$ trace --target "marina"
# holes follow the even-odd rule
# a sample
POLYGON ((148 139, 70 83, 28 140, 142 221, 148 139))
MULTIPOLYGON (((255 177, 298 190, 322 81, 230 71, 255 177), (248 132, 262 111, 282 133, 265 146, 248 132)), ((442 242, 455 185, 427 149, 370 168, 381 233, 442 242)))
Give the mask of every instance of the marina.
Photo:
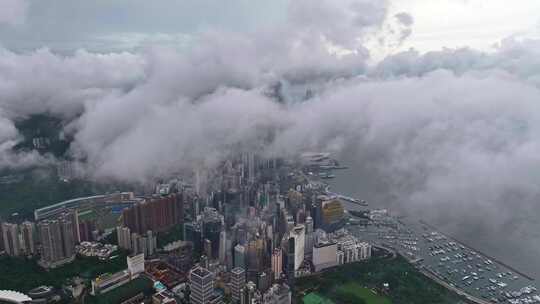
MULTIPOLYGON (((511 304, 540 303, 540 297, 532 279, 527 275, 481 252, 446 235, 427 223, 403 218, 397 218, 386 212, 375 211, 376 217, 370 216, 369 224, 363 225, 349 225, 348 229, 357 236, 378 245, 394 250, 412 263, 421 271, 430 277, 439 281, 448 288, 458 291, 475 303, 507 303, 511 304)), ((346 209, 358 210, 358 205, 346 204, 346 209)), ((353 212, 352 219, 357 212, 353 212)))

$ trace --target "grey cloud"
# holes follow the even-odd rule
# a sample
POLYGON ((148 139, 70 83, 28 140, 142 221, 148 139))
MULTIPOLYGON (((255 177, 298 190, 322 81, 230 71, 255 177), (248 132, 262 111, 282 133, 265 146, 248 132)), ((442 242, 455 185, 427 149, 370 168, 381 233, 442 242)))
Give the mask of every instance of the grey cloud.
POLYGON ((330 43, 349 49, 355 49, 362 45, 362 40, 369 31, 379 27, 386 18, 388 1, 357 0, 326 0, 314 2, 307 0, 299 0, 290 2, 290 11, 289 18, 291 23, 300 30, 319 38, 324 39, 330 43))
POLYGON ((289 16, 280 27, 246 32, 211 29, 190 38, 189 46, 182 49, 148 46, 136 52, 98 54, 82 51, 65 56, 44 49, 21 54, 3 50, 0 55, 0 167, 21 166, 54 160, 36 153, 13 153, 11 148, 20 138, 12 123, 15 119, 38 113, 49 113, 65 118, 67 132, 75 137, 69 155, 86 164, 89 176, 139 182, 170 175, 199 166, 211 167, 237 151, 247 149, 280 156, 294 155, 307 149, 333 150, 362 163, 362 174, 374 188, 369 191, 380 192, 396 208, 422 214, 431 219, 450 218, 445 226, 466 235, 457 224, 467 221, 483 231, 501 233, 500 224, 512 226, 509 235, 521 235, 530 221, 517 220, 535 211, 540 193, 540 173, 537 168, 540 145, 540 66, 539 41, 510 39, 502 42, 492 54, 469 49, 445 50, 422 55, 412 50, 389 57, 370 70, 365 63, 370 55, 363 42, 372 33, 382 35, 388 45, 396 45, 410 33, 412 22, 404 15, 387 18, 386 1, 300 1, 291 3, 289 16), (329 52, 329 44, 355 50, 348 55, 329 52), (277 90, 283 102, 277 102, 267 93, 277 90), (316 94, 304 101, 307 89, 316 94))
POLYGON ((444 69, 452 71, 459 75, 470 71, 474 71, 488 73, 493 73, 498 71, 516 75, 523 79, 540 86, 540 40, 523 40, 519 41, 514 38, 509 38, 502 41, 492 53, 481 52, 476 50, 467 48, 455 49, 446 49, 438 51, 429 52, 422 55, 418 52, 414 50, 403 52, 397 54, 386 58, 374 68, 371 74, 382 77, 420 76, 439 69, 444 69))
POLYGON ((414 20, 413 16, 407 13, 403 12, 399 13, 394 15, 396 16, 394 16, 399 22, 405 26, 409 27, 413 25, 414 24, 414 20))
POLYGON ((10 26, 2 27, 0 22, 0 45, 17 50, 29 50, 42 47, 48 47, 56 51, 71 52, 82 47, 96 51, 114 51, 126 46, 123 37, 120 41, 103 39, 103 37, 112 35, 129 37, 138 36, 156 36, 184 34, 189 35, 212 28, 219 28, 225 30, 249 32, 258 28, 282 23, 285 19, 287 0, 262 1, 231 0, 226 2, 211 0, 163 0, 158 3, 140 0, 105 0, 83 1, 57 0, 2 0, 9 10, 0 10, 0 16, 9 21, 18 21, 15 9, 26 3, 27 9, 27 16, 25 24, 15 28, 10 26))
POLYGON ((3 24, 9 26, 18 26, 24 24, 26 20, 26 16, 29 3, 25 0, 0 0, 0 28, 3 24))
POLYGON ((273 128, 280 124, 282 111, 276 103, 255 93, 232 89, 224 89, 206 97, 198 104, 193 104, 186 100, 179 100, 166 105, 149 104, 144 106, 145 111, 131 112, 122 119, 129 120, 128 124, 134 124, 120 132, 114 130, 117 136, 113 138, 102 135, 116 125, 114 119, 107 119, 99 115, 111 110, 112 105, 108 103, 100 104, 102 108, 89 113, 83 118, 84 122, 76 138, 77 148, 84 151, 90 165, 95 167, 96 175, 124 179, 146 179, 169 175, 183 169, 188 171, 198 166, 213 167, 221 160, 237 151, 239 146, 257 150, 264 144, 263 140, 273 128))
MULTIPOLYGON (((354 40, 362 37, 365 23, 357 20, 363 15, 379 14, 385 6, 361 1, 347 1, 347 5, 341 6, 329 2, 325 4, 338 17, 347 16, 335 26, 345 32, 352 31, 346 37, 336 30, 326 32, 317 26, 318 20, 307 19, 296 25, 290 18, 288 26, 248 33, 241 33, 222 30, 208 30, 191 39, 190 46, 182 51, 159 46, 147 48, 138 53, 118 53, 100 54, 78 51, 71 55, 59 55, 45 49, 19 54, 3 50, 0 59, 0 87, 1 107, 7 118, 12 120, 38 113, 47 113, 62 117, 66 122, 65 131, 76 138, 70 152, 72 157, 89 162, 91 171, 96 175, 141 180, 171 173, 183 166, 182 160, 189 164, 209 162, 231 146, 238 144, 247 145, 260 136, 260 132, 267 134, 287 120, 287 112, 276 107, 273 102, 260 93, 281 82, 297 83, 321 82, 342 77, 350 77, 364 71, 369 52, 354 40), (329 51, 327 41, 353 40, 357 50, 350 55, 338 56, 329 51), (166 166, 160 167, 151 159, 151 155, 161 155, 159 151, 168 151, 165 155, 173 155, 176 150, 179 157, 161 161, 166 166), (234 117, 251 108, 253 103, 268 111, 254 111, 245 121, 234 117), (222 130, 242 130, 243 140, 238 135, 232 138, 226 134, 218 132, 224 138, 215 138, 212 133, 222 130), (238 103, 228 102, 232 111, 226 112, 219 101, 236 99, 231 96, 239 98, 238 103), (266 114, 271 115, 263 127, 255 123, 266 114), (214 128, 206 129, 205 123, 212 119, 216 119, 214 128), (245 91, 245 95, 230 91, 225 88, 235 88, 245 91), (226 128, 230 120, 239 123, 233 128, 226 128), (361 4, 362 11, 354 10, 352 3, 361 4), (151 138, 156 138, 152 145, 145 145, 151 138), (162 138, 153 134, 171 134, 162 138), (211 111, 214 104, 219 111, 211 111)), ((304 13, 303 4, 291 5, 291 16, 304 13)), ((368 26, 375 26, 383 19, 371 20, 368 26)))
POLYGON ((120 54, 92 54, 85 51, 79 51, 74 56, 68 57, 58 56, 45 49, 22 55, 5 50, 0 50, 0 104, 3 112, 11 118, 16 118, 38 113, 49 113, 67 117, 73 116, 83 110, 83 104, 87 101, 98 99, 112 92, 120 90, 126 90, 137 83, 144 75, 144 62, 139 56, 126 53, 120 54))

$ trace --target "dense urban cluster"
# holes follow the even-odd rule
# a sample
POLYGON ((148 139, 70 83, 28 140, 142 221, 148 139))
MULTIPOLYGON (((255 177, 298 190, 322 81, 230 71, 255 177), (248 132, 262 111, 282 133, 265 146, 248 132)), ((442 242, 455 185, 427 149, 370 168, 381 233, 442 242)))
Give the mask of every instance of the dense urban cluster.
MULTIPOLYGON (((153 303, 238 303, 291 304, 295 278, 311 275, 331 267, 371 258, 371 244, 355 236, 344 228, 344 208, 339 198, 328 191, 321 178, 325 174, 313 174, 311 170, 328 170, 333 164, 325 154, 307 154, 296 160, 264 159, 250 153, 246 153, 225 162, 216 169, 198 169, 190 176, 157 183, 150 191, 115 193, 74 199, 34 210, 34 222, 2 223, 2 245, 7 255, 39 258, 39 266, 48 269, 62 267, 80 257, 97 258, 104 261, 118 257, 119 250, 128 254, 126 258, 127 268, 115 273, 104 273, 92 279, 87 288, 91 296, 100 297, 140 279, 151 280, 153 289, 153 303), (175 240, 158 246, 158 237, 179 227, 183 228, 175 235, 175 240)), ((138 300, 147 296, 138 293, 130 300, 138 300)), ((40 288, 55 289, 49 286, 36 286, 40 288)))

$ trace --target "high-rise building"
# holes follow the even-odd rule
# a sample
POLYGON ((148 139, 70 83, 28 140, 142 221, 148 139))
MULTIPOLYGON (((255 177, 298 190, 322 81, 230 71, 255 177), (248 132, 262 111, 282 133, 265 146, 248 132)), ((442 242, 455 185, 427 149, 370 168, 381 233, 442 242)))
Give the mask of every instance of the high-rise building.
POLYGON ((257 238, 248 242, 247 251, 246 258, 247 256, 247 268, 248 278, 256 282, 257 280, 257 276, 263 269, 264 239, 257 238))
POLYGON ((189 222, 184 224, 184 240, 189 241, 193 243, 195 253, 200 255, 203 251, 202 227, 201 223, 200 223, 196 221, 192 221, 194 222, 189 222))
POLYGON ((93 233, 96 229, 96 222, 93 218, 88 220, 83 220, 79 221, 79 237, 81 242, 86 241, 93 241, 95 240, 93 234, 93 233))
POLYGON ((208 239, 204 239, 204 243, 203 241, 204 247, 204 253, 209 259, 213 259, 213 257, 212 250, 214 246, 213 246, 212 242, 208 239))
POLYGON ((244 152, 242 156, 242 162, 243 176, 246 177, 249 184, 253 184, 255 181, 255 173, 256 169, 255 154, 251 152, 244 152))
POLYGON ((47 268, 51 267, 53 268, 73 260, 75 255, 75 244, 73 215, 70 213, 65 213, 60 215, 57 219, 41 221, 38 225, 42 247, 41 264, 47 268))
POLYGON ((334 200, 324 201, 322 204, 322 216, 323 224, 326 225, 332 225, 337 223, 342 220, 344 214, 344 210, 343 206, 339 200, 335 199, 334 200))
POLYGON ((72 257, 75 253, 75 244, 74 231, 75 227, 73 222, 71 216, 66 215, 65 217, 60 218, 60 230, 62 237, 62 244, 63 252, 65 257, 72 257))
POLYGON ((228 270, 233 268, 234 266, 234 260, 232 246, 233 242, 231 238, 228 235, 226 239, 225 258, 225 264, 228 270))
POLYGON ((224 265, 226 264, 227 246, 227 235, 225 230, 222 230, 220 233, 219 248, 219 259, 220 263, 224 265))
POLYGON ((280 248, 276 248, 272 254, 272 256, 271 265, 274 278, 274 280, 278 280, 281 276, 282 270, 283 270, 282 253, 282 249, 280 248))
POLYGON ((222 230, 224 221, 223 217, 217 210, 213 208, 205 207, 202 216, 203 239, 207 239, 211 242, 212 246, 210 256, 208 253, 207 256, 211 259, 217 259, 219 256, 219 250, 220 234, 222 230))
POLYGON ((191 294, 190 295, 190 302, 193 304, 222 304, 222 298, 219 294, 214 291, 214 276, 207 268, 197 267, 192 269, 189 275, 189 281, 191 294))
POLYGON ((145 235, 140 235, 136 233, 131 233, 131 245, 130 249, 134 255, 135 254, 143 253, 147 256, 152 256, 155 252, 157 248, 157 240, 156 236, 153 232, 149 230, 145 235))
POLYGON ((337 257, 337 253, 338 249, 336 243, 327 242, 325 243, 319 243, 314 246, 313 251, 313 263, 316 272, 332 267, 336 266, 338 264, 337 257))
POLYGON ((4 249, 4 243, 3 230, 2 223, 0 223, 0 251, 3 251, 4 249))
POLYGON ((183 195, 179 194, 173 194, 165 197, 157 196, 150 197, 141 201, 129 208, 123 210, 123 225, 129 227, 131 231, 139 234, 143 234, 150 230, 159 232, 168 230, 174 226, 183 223, 183 195))
POLYGON ((139 276, 139 274, 144 272, 145 270, 145 258, 144 254, 140 254, 126 257, 127 267, 128 265, 128 270, 130 273, 132 279, 133 279, 139 276))
POLYGON ((256 304, 261 302, 262 298, 262 297, 254 282, 250 281, 249 281, 244 288, 243 295, 243 296, 240 303, 243 304, 251 304, 255 303, 256 304))
POLYGON ((38 224, 39 233, 42 246, 41 259, 45 262, 50 261, 54 261, 59 260, 62 255, 62 250, 60 244, 61 240, 60 228, 57 220, 45 220, 38 224))
POLYGON ((239 267, 245 269, 246 267, 246 251, 245 247, 239 244, 235 246, 234 251, 234 267, 239 267))
POLYGON ((304 260, 305 248, 305 229, 304 225, 298 225, 293 228, 290 232, 290 236, 288 236, 294 240, 294 269, 297 270, 302 266, 304 260))
POLYGON ((27 221, 25 221, 20 225, 22 243, 21 244, 22 251, 27 255, 34 255, 37 253, 36 250, 35 231, 35 227, 34 223, 27 221))
POLYGON ((270 287, 272 282, 272 277, 265 272, 263 272, 259 274, 258 281, 258 287, 259 291, 263 293, 267 291, 270 287))
POLYGON ((246 274, 243 268, 237 267, 231 271, 231 292, 233 303, 237 303, 241 301, 242 291, 245 285, 246 281, 246 274))
POLYGON ((127 250, 131 250, 132 246, 131 236, 131 232, 129 228, 127 227, 122 226, 118 226, 116 229, 117 234, 118 246, 123 249, 127 250))
POLYGON ((292 294, 290 289, 288 285, 283 284, 283 285, 274 284, 263 296, 263 304, 291 304, 292 298, 292 294))
POLYGON ((372 248, 370 244, 366 242, 362 242, 358 244, 358 259, 361 260, 365 260, 371 258, 371 250, 372 248))
POLYGON ((305 244, 304 248, 305 252, 305 255, 311 256, 313 251, 314 239, 314 225, 313 220, 311 216, 307 216, 305 223, 305 244))
POLYGON ((193 245, 191 242, 181 241, 176 241, 165 246, 163 249, 165 256, 165 260, 170 264, 178 269, 184 273, 186 273, 191 269, 192 265, 193 249, 193 245))
POLYGON ((11 256, 18 256, 21 252, 19 236, 19 228, 17 224, 6 223, 2 223, 2 231, 4 244, 4 248, 7 254, 11 256))
POLYGON ((295 277, 295 241, 294 237, 289 237, 287 241, 287 247, 286 266, 285 268, 287 277, 290 281, 295 277))

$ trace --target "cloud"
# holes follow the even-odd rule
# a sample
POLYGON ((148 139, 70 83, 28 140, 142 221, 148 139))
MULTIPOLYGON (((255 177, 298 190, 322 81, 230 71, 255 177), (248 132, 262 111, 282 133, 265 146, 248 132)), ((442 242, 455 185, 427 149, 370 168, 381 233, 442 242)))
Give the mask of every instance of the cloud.
MULTIPOLYGON (((189 48, 180 50, 163 47, 150 47, 135 53, 118 53, 100 54, 79 51, 69 57, 55 54, 45 49, 18 55, 3 49, 0 59, 0 105, 7 123, 35 113, 47 113, 65 118, 65 131, 75 137, 70 152, 72 157, 89 163, 89 169, 94 176, 140 181, 174 173, 195 164, 213 165, 234 152, 234 147, 268 147, 271 152, 281 155, 291 155, 307 148, 347 149, 348 143, 375 137, 381 139, 361 149, 372 149, 397 142, 407 129, 413 134, 430 119, 430 114, 439 114, 446 105, 444 101, 433 103, 422 100, 445 100, 447 93, 442 86, 438 92, 436 79, 445 84, 454 81, 456 90, 460 85, 477 84, 464 99, 486 94, 480 91, 481 83, 494 76, 501 84, 496 87, 517 83, 534 92, 528 85, 536 79, 534 41, 503 41, 496 53, 488 55, 471 50, 447 50, 421 55, 411 51, 388 57, 373 69, 368 70, 365 62, 370 55, 361 42, 375 28, 385 31, 387 3, 378 1, 354 1, 309 3, 296 0, 290 7, 289 27, 246 33, 211 30, 193 38, 189 48), (333 53, 328 47, 328 42, 345 47, 355 46, 356 51, 346 55, 333 53), (386 119, 379 108, 396 107, 404 112, 394 111, 386 119), (277 89, 284 104, 278 104, 268 92, 277 89), (308 89, 317 95, 306 103, 302 102, 308 89), (335 20, 330 27, 323 26, 327 20, 335 20), (411 113, 418 102, 426 102, 411 113), (452 72, 435 72, 441 68, 452 72), (436 111, 423 113, 418 109, 436 111), (383 132, 377 137, 371 132, 383 132)), ((409 15, 402 13, 389 18, 408 28, 414 22, 409 15)), ((3 144, 17 139, 17 133, 2 139, 3 144)), ((390 159, 399 159, 400 153, 386 155, 390 159)), ((459 108, 468 113, 473 103, 459 108)), ((406 163, 389 171, 409 168, 406 163)), ((420 164, 414 164, 414 170, 421 170, 420 164)), ((13 130, 5 126, 6 133, 12 134, 13 130)), ((463 121, 463 130, 470 121, 463 121)), ((418 156, 418 150, 409 156, 418 156)))
POLYGON ((382 77, 421 76, 436 70, 441 69, 449 70, 459 75, 467 72, 474 71, 481 73, 498 73, 502 72, 512 74, 517 76, 524 80, 540 86, 540 50, 540 41, 531 39, 517 40, 516 38, 510 37, 502 41, 496 47, 494 52, 488 53, 468 48, 452 49, 446 49, 439 51, 433 51, 422 55, 418 52, 414 50, 399 53, 388 57, 381 61, 373 70, 370 74, 382 77))
POLYGON ((413 25, 414 23, 414 18, 410 14, 403 12, 399 13, 396 13, 394 17, 402 24, 405 26, 409 27, 413 25))
MULTIPOLYGON (((347 161, 361 163, 361 171, 352 173, 354 182, 374 184, 371 190, 395 208, 444 221, 455 231, 462 229, 454 223, 466 222, 483 231, 501 233, 500 224, 511 225, 514 236, 524 232, 529 221, 516 221, 516 215, 534 214, 540 194, 540 173, 537 169, 540 140, 540 81, 539 40, 505 39, 490 53, 467 49, 446 49, 425 54, 412 50, 388 57, 372 67, 366 64, 371 55, 368 40, 380 38, 383 46, 393 49, 410 34, 414 21, 407 13, 388 16, 386 1, 298 1, 290 2, 288 18, 279 26, 247 32, 207 29, 193 36, 162 34, 159 47, 150 42, 136 52, 94 53, 82 50, 67 56, 45 49, 21 53, 0 50, 0 168, 23 167, 55 160, 33 152, 15 153, 12 148, 21 138, 13 121, 38 113, 46 113, 63 118, 66 132, 74 138, 68 155, 84 164, 89 177, 102 180, 107 178, 130 182, 149 182, 200 167, 210 168, 239 151, 257 151, 264 155, 292 156, 306 150, 332 150, 347 161), (185 38, 190 42, 177 49, 176 42, 185 38)), ((137 45, 152 38, 135 35, 123 43, 137 45)))
POLYGON ((388 1, 356 0, 324 0, 315 2, 307 0, 290 1, 290 11, 289 18, 292 25, 300 31, 318 38, 323 39, 334 45, 348 49, 356 49, 361 46, 364 38, 369 31, 378 28, 386 18, 388 5, 388 1))
POLYGON ((43 49, 23 55, 0 49, 0 102, 2 111, 11 118, 17 118, 39 113, 48 113, 66 117, 71 117, 82 111, 84 103, 95 99, 99 99, 116 91, 130 90, 144 75, 144 62, 141 57, 127 53, 113 54, 93 54, 82 50, 69 57, 64 57, 51 53, 48 49, 43 49))
MULTIPOLYGON (((323 83, 330 79, 347 78, 364 72, 369 52, 360 43, 370 28, 376 28, 383 22, 386 14, 386 2, 359 0, 340 3, 326 2, 313 6, 308 3, 296 2, 290 4, 290 14, 285 26, 248 33, 234 32, 223 30, 207 30, 190 39, 190 46, 180 50, 161 46, 143 48, 137 53, 111 53, 101 54, 80 50, 71 55, 61 55, 45 49, 18 54, 7 50, 0 50, 0 106, 6 118, 13 121, 34 114, 45 113, 63 118, 66 133, 72 135, 75 140, 70 150, 71 156, 89 163, 92 175, 139 181, 175 172, 186 163, 215 163, 220 153, 224 155, 235 145, 249 146, 262 133, 267 134, 286 120, 287 113, 266 96, 268 91, 283 84, 291 86, 312 83, 323 83), (329 43, 355 47, 353 53, 337 54, 331 51, 329 43), (319 17, 334 18, 333 29, 321 27, 319 17), (239 131, 243 138, 226 136, 221 130, 239 131), (162 155, 164 167, 157 166, 150 155, 162 155), (250 109, 254 111, 243 120, 235 117, 250 109), (144 149, 137 147, 155 138, 154 143, 144 149), (222 100, 229 100, 230 113, 222 106, 222 100), (255 122, 270 114, 263 127, 255 122), (205 129, 209 119, 216 119, 212 128, 205 129), (174 155, 176 150, 179 158, 165 159, 165 155, 174 155), (252 104, 256 104, 265 111, 256 111, 252 104), (229 121, 237 123, 233 128, 227 127, 229 121), (171 134, 162 138, 152 134, 171 134), (208 144, 207 137, 213 138, 214 143, 208 144), (221 137, 211 136, 216 131, 221 137)), ((293 102, 292 93, 281 89, 287 102, 293 102)))
POLYGON ((26 19, 27 11, 29 4, 26 0, 0 0, 0 25, 5 24, 12 26, 15 26, 24 24, 26 19))

